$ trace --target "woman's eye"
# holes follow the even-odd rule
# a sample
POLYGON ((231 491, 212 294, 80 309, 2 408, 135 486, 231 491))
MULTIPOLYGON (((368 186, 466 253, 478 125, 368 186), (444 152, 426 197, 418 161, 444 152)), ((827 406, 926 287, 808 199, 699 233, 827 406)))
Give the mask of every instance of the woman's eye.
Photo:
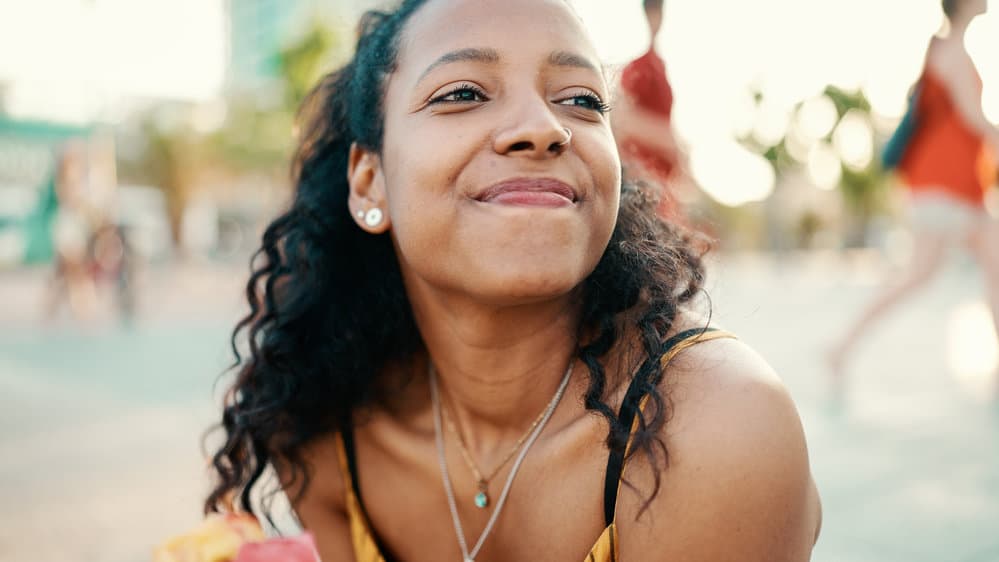
POLYGON ((470 85, 462 85, 442 95, 436 97, 430 100, 430 104, 439 103, 465 103, 485 101, 486 99, 485 93, 480 89, 470 85))
POLYGON ((609 111, 610 107, 594 94, 578 94, 560 101, 557 103, 577 107, 602 113, 609 111))

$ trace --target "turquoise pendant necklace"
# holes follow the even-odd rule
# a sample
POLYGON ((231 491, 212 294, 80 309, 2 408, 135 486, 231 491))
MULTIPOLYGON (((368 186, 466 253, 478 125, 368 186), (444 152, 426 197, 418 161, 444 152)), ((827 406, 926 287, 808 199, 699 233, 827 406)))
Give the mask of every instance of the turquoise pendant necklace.
POLYGON ((465 463, 472 473, 477 483, 478 490, 473 499, 475 506, 480 509, 484 509, 490 505, 490 499, 488 493, 489 482, 494 479, 508 462, 512 459, 545 416, 547 410, 542 410, 530 426, 518 440, 500 463, 490 473, 487 477, 483 475, 478 466, 467 449, 463 437, 451 419, 446 409, 442 404, 441 411, 444 424, 455 435, 460 453, 465 463))
MULTIPOLYGON (((484 543, 494 526, 507 498, 514 479, 527 453, 542 431, 558 405, 568 385, 574 362, 570 361, 569 366, 553 398, 536 422, 532 425, 532 429, 527 436, 519 441, 515 451, 520 450, 510 470, 496 504, 482 532, 472 549, 468 547, 456 504, 454 492, 447 469, 442 428, 442 406, 440 402, 435 375, 432 364, 429 367, 429 375, 432 407, 434 411, 434 432, 438 458, 438 462, 452 520, 464 562, 474 562, 484 543)), ((485 492, 480 492, 475 499, 485 492)), ((478 478, 479 483, 485 479, 478 478)), ((502 464, 507 463, 507 458, 502 464)), ((475 465, 470 462, 470 467, 475 465)), ((477 466, 473 470, 478 471, 477 466)))
POLYGON ((476 507, 483 509, 489 505, 488 488, 488 482, 480 479, 478 482, 478 486, 479 492, 475 495, 474 500, 476 507))

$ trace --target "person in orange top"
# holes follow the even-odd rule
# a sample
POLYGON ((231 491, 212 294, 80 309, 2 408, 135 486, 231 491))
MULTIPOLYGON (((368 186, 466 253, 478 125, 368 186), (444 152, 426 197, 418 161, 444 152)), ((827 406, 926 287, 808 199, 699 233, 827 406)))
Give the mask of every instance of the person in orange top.
POLYGON ((996 327, 999 332, 999 223, 988 215, 985 208, 985 193, 996 181, 996 164, 999 160, 999 131, 985 116, 982 107, 982 82, 964 43, 966 29, 973 19, 987 11, 987 0, 944 0, 942 4, 946 20, 941 33, 932 39, 927 51, 925 67, 919 82, 915 108, 916 128, 899 165, 898 172, 909 191, 910 216, 915 238, 912 261, 907 272, 886 285, 833 348, 829 359, 835 375, 841 374, 847 357, 873 323, 927 282, 940 267, 949 249, 958 245, 965 245, 980 264, 985 275, 987 295, 996 327))
POLYGON ((627 179, 648 181, 661 190, 660 216, 672 219, 681 219, 676 190, 683 180, 681 156, 671 124, 673 105, 673 90, 668 78, 664 61, 656 51, 655 44, 662 25, 664 2, 660 0, 644 0, 643 4, 650 31, 650 44, 647 52, 627 65, 622 72, 620 82, 621 95, 613 115, 613 128, 627 179))

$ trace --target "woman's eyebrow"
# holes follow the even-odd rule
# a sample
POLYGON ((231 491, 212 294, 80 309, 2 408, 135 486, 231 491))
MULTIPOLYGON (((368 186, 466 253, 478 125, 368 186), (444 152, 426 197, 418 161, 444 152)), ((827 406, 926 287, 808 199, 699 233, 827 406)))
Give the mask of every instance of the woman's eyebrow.
POLYGON ((567 51, 554 51, 549 56, 548 63, 553 66, 580 68, 594 71, 599 73, 600 71, 589 59, 581 55, 567 51))
POLYGON ((444 54, 426 68, 420 76, 417 82, 421 81, 428 74, 437 67, 457 62, 469 62, 496 63, 500 61, 499 53, 495 49, 487 48, 463 48, 444 54))
MULTIPOLYGON (((417 84, 431 72, 438 67, 458 62, 476 62, 492 64, 498 63, 501 59, 499 52, 491 48, 478 48, 470 47, 456 50, 446 53, 428 66, 418 78, 417 84)), ((554 51, 549 56, 547 61, 549 65, 561 67, 580 68, 600 73, 599 68, 587 58, 579 54, 567 51, 554 51)))

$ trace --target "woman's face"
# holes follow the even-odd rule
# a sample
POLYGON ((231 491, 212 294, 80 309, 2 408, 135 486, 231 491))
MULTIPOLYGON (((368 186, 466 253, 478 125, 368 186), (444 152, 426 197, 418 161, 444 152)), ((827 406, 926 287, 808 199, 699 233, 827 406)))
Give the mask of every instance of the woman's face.
POLYGON ((427 287, 460 293, 500 304, 516 304, 564 295, 578 285, 595 267, 605 249, 615 225, 619 205, 620 163, 603 104, 610 96, 595 52, 578 20, 562 0, 432 0, 411 17, 401 38, 397 67, 387 82, 385 97, 385 135, 375 183, 383 184, 387 214, 400 263, 409 288, 427 287))

